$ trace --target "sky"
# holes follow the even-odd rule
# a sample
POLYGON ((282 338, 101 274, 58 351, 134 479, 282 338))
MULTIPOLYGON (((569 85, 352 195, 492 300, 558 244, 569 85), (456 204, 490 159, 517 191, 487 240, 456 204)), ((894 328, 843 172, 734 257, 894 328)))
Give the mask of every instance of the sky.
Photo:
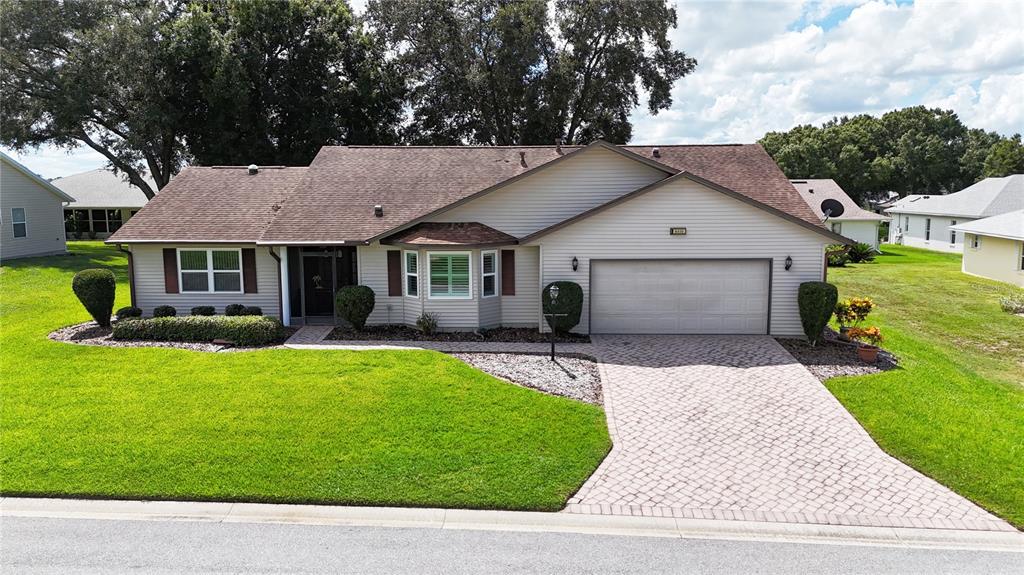
MULTIPOLYGON (((810 0, 772 1, 750 0, 676 0, 678 27, 670 32, 672 45, 698 60, 697 70, 675 84, 672 108, 652 116, 643 105, 633 114, 635 144, 754 142, 769 131, 784 131, 801 124, 818 124, 833 117, 864 113, 877 115, 896 108, 920 104, 954 110, 967 125, 1010 135, 1024 131, 1024 0, 907 1, 903 0, 810 0)), ((0 148, 46 178, 57 177, 104 166, 104 158, 90 149, 63 150, 46 147, 20 154, 0 148)), ((358 12, 366 0, 351 2, 358 12)))

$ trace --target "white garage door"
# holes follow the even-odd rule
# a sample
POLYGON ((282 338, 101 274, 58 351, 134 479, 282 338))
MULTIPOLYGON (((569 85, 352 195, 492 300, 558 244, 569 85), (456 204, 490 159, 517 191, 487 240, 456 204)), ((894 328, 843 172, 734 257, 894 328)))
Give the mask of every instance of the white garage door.
POLYGON ((680 334, 766 334, 768 325, 769 262, 743 260, 608 260, 592 262, 591 295, 591 333, 680 334))

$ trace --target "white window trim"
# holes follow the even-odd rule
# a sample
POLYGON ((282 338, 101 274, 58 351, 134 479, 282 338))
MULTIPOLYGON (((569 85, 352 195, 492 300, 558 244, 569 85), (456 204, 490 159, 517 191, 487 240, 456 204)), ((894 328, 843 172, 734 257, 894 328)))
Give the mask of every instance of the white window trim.
POLYGON ((426 282, 427 290, 427 298, 434 300, 472 300, 474 295, 473 284, 473 277, 472 252, 464 251, 426 251, 427 275, 426 282), (432 294, 431 285, 431 272, 430 267, 431 256, 436 254, 448 256, 461 255, 467 256, 468 264, 469 268, 468 272, 469 282, 468 296, 452 296, 450 295, 436 296, 432 294))
MULTIPOLYGON (((242 248, 176 248, 177 258, 179 294, 201 294, 205 293, 222 294, 244 294, 244 264, 242 260, 242 248), (238 269, 240 289, 236 291, 214 290, 214 272, 212 251, 236 251, 238 255, 239 269, 238 269), (184 290, 183 273, 199 273, 201 270, 183 270, 181 260, 181 251, 205 251, 207 254, 207 262, 208 288, 206 291, 188 290, 184 290)), ((217 270, 222 273, 233 271, 234 270, 217 270)))
POLYGON ((487 299, 499 296, 500 291, 498 275, 498 255, 497 250, 482 250, 480 253, 480 268, 481 274, 480 293, 482 299, 487 299), (494 293, 490 295, 486 295, 484 285, 485 285, 484 278, 489 276, 494 277, 494 293), (493 262, 493 273, 485 273, 484 258, 488 254, 492 255, 493 262))
POLYGON ((1019 256, 1017 261, 1018 265, 1018 271, 1024 274, 1024 241, 1019 242, 1019 256))
POLYGON ((420 276, 419 271, 422 267, 419 258, 419 252, 415 250, 405 250, 402 255, 403 275, 403 292, 405 296, 416 299, 420 299, 419 289, 421 286, 419 279, 420 276), (416 273, 409 274, 407 264, 409 253, 415 256, 417 264, 417 269, 416 273), (408 294, 408 278, 410 275, 416 278, 417 294, 408 294))
POLYGON ((28 233, 27 218, 27 208, 16 207, 12 207, 11 210, 12 236, 15 240, 27 239, 29 235, 28 233), (23 224, 25 228, 25 235, 21 236, 16 236, 14 229, 15 224, 23 224), (16 221, 14 217, 14 211, 18 209, 22 210, 23 215, 24 219, 21 221, 16 221))
POLYGON ((971 247, 972 250, 977 250, 981 248, 982 240, 980 234, 972 234, 971 247))

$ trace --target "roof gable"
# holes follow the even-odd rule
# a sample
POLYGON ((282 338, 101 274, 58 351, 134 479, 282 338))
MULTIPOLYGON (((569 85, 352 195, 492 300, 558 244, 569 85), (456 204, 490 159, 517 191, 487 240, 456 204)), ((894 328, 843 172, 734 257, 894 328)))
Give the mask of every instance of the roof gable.
POLYGON ((898 213, 959 216, 982 218, 1024 208, 1024 174, 1017 174, 999 178, 987 178, 953 194, 943 195, 908 195, 887 211, 898 213))
POLYGON ((61 199, 62 201, 71 202, 75 201, 75 198, 62 191, 46 180, 42 178, 3 152, 0 152, 0 160, 4 164, 14 169, 47 191, 61 199))
POLYGON ((832 199, 840 202, 844 209, 842 216, 831 216, 827 219, 834 221, 857 221, 874 220, 885 221, 891 218, 865 210, 855 203, 833 179, 804 179, 802 180, 790 180, 802 198, 821 220, 825 219, 824 213, 821 208, 821 203, 827 199, 832 199))
POLYGON ((950 228, 958 231, 1015 240, 1024 240, 1024 209, 1022 209, 954 226, 950 228))

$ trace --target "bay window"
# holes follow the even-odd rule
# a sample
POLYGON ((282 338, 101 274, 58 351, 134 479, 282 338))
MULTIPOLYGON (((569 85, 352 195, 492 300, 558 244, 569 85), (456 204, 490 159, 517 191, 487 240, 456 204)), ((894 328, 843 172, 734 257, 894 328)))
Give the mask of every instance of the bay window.
POLYGON ((205 292, 242 293, 241 249, 178 249, 180 282, 182 292, 205 292))
POLYGON ((429 272, 429 297, 434 298, 465 299, 471 299, 472 295, 470 283, 471 275, 471 258, 469 252, 433 252, 428 254, 429 272))

